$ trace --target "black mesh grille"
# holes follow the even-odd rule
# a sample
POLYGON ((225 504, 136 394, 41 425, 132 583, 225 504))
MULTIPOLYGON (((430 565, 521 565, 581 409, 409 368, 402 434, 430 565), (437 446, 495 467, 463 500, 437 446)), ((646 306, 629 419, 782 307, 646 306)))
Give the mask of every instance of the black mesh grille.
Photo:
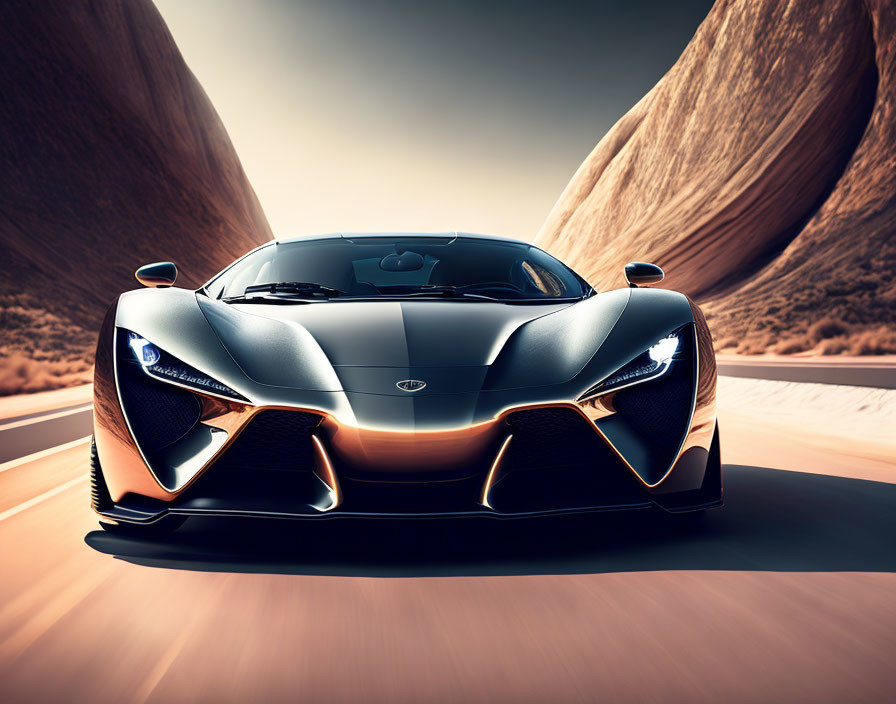
POLYGON ((690 413, 694 390, 694 339, 692 327, 687 327, 682 334, 681 352, 667 372, 658 379, 633 386, 616 394, 613 399, 613 406, 630 427, 636 430, 639 436, 654 450, 660 465, 668 465, 672 460, 689 426, 690 413))
POLYGON ((296 411, 266 410, 258 413, 217 461, 212 464, 183 495, 179 501, 183 505, 198 499, 208 499, 227 502, 240 509, 247 509, 297 511, 318 499, 325 490, 324 484, 313 474, 314 454, 310 431, 322 422, 322 416, 296 411))
POLYGON ((567 408, 544 408, 513 412, 506 418, 514 439, 509 446, 505 462, 515 469, 539 469, 550 467, 585 464, 590 466, 614 458, 605 443, 599 438, 587 419, 573 409, 567 408))
POLYGON ((655 381, 636 386, 618 393, 614 399, 613 404, 618 413, 653 442, 665 447, 679 444, 687 427, 690 408, 693 392, 691 366, 689 362, 677 363, 665 376, 655 381))
POLYGON ((628 505, 634 505, 646 501, 637 481, 598 434, 590 421, 575 410, 568 408, 544 408, 514 412, 506 418, 513 436, 500 466, 500 477, 489 494, 489 503, 500 512, 520 512, 628 505))
POLYGON ((137 441, 144 453, 149 454, 180 439, 198 422, 201 411, 200 402, 194 394, 174 386, 153 380, 144 373, 139 363, 133 360, 125 341, 125 335, 119 333, 118 380, 124 412, 137 441))
POLYGON ((294 411, 266 410, 257 414, 213 467, 215 472, 259 469, 275 471, 293 471, 310 470, 313 466, 313 450, 310 431, 322 422, 322 417, 314 414, 294 411))

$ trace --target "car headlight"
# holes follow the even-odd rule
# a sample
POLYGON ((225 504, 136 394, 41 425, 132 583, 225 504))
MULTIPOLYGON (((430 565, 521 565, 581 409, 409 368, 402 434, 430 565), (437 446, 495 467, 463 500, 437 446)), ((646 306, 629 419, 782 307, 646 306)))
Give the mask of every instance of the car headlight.
POLYGON ((598 395, 606 393, 662 376, 669 368, 681 348, 681 335, 679 330, 659 340, 649 347, 646 351, 599 383, 584 393, 578 400, 583 401, 598 395))
POLYGON ((128 339, 129 347, 131 348, 138 362, 145 367, 151 367, 160 361, 161 354, 158 348, 144 338, 134 333, 128 333, 128 339))
POLYGON ((244 401, 249 400, 224 384, 206 375, 162 350, 138 334, 127 331, 128 345, 132 352, 135 360, 139 363, 146 374, 159 380, 171 382, 200 391, 244 401))

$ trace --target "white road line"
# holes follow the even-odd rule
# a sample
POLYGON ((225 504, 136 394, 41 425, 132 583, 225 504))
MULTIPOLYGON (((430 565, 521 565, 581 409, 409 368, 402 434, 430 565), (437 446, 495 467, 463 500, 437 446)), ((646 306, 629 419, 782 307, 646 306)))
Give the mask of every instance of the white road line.
POLYGON ((0 513, 0 522, 5 520, 59 494, 72 487, 80 483, 87 481, 88 477, 85 472, 85 475, 77 477, 55 488, 37 496, 21 504, 0 513))
POLYGON ((29 418, 0 425, 0 432, 11 429, 51 420, 86 411, 92 408, 93 403, 87 403, 73 408, 29 418))
POLYGON ((0 464, 0 473, 37 460, 78 446, 89 442, 92 436, 89 435, 82 438, 51 448, 30 454, 23 457, 0 464))

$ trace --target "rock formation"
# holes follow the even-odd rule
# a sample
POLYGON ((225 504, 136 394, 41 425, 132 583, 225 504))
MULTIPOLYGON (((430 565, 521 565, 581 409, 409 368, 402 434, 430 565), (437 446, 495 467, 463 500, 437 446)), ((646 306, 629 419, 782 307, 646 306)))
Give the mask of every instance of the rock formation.
POLYGON ((85 3, 20 0, 0 4, 0 162, 3 174, 0 189, 0 336, 0 393, 56 387, 84 377, 104 309, 118 292, 137 286, 132 274, 139 264, 165 259, 175 260, 182 272, 178 284, 197 285, 234 258, 271 237, 268 224, 222 124, 205 93, 184 62, 159 13, 149 0, 97 0, 85 3))
POLYGON ((629 260, 655 261, 667 270, 666 286, 686 292, 703 304, 720 346, 749 351, 896 352, 896 6, 886 0, 769 1, 718 0, 673 68, 602 140, 573 177, 539 233, 537 243, 570 262, 601 289, 622 284, 622 266, 629 260))

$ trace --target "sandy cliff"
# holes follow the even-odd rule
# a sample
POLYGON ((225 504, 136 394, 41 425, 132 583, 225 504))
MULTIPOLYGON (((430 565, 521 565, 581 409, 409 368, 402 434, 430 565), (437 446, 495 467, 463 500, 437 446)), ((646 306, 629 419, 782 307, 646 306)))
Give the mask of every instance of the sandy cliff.
POLYGON ((69 384, 87 368, 99 322, 108 303, 119 291, 136 287, 132 271, 142 263, 171 258, 179 264, 182 284, 196 285, 241 253, 272 237, 268 224, 221 122, 197 80, 187 68, 160 15, 149 0, 100 0, 78 3, 21 0, 0 4, 0 165, 3 175, 0 191, 0 394, 69 384))
POLYGON ((622 285, 621 266, 632 258, 658 262, 667 269, 667 286, 688 292, 704 305, 718 341, 743 352, 804 350, 870 352, 896 350, 896 31, 896 4, 882 0, 826 0, 817 2, 752 2, 748 0, 719 0, 669 73, 606 135, 576 173, 543 226, 537 243, 568 260, 602 289, 622 285))

